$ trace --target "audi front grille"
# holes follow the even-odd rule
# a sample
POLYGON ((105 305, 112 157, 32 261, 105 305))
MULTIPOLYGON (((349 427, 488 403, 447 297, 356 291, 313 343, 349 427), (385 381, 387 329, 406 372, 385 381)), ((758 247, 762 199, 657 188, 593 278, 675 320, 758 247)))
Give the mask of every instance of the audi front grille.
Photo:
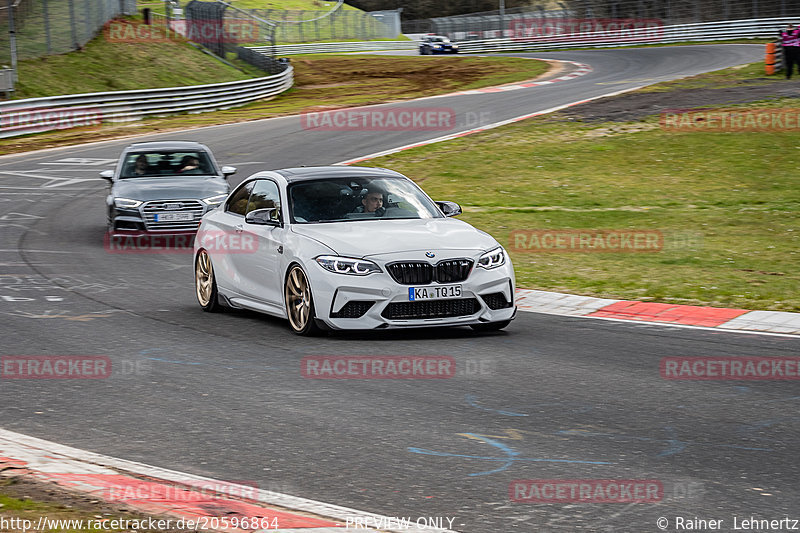
POLYGON ((204 205, 198 200, 158 200, 145 203, 141 208, 142 213, 147 231, 189 231, 196 230, 199 226, 201 218, 204 212, 204 205), (192 220, 164 221, 156 221, 156 215, 169 214, 176 214, 192 214, 192 220))

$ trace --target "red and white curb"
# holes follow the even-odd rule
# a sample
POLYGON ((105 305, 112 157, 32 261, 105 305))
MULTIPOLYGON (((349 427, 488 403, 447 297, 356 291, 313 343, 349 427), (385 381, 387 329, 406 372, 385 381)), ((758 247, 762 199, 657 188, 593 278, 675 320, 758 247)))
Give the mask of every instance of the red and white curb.
POLYGON ((572 316, 616 320, 634 321, 674 326, 710 328, 754 333, 787 334, 796 335, 800 334, 800 313, 721 308, 609 299, 517 288, 516 297, 519 310, 566 316, 572 316))
POLYGON ((592 67, 586 64, 571 61, 534 58, 527 58, 544 62, 555 62, 572 65, 575 69, 567 74, 548 80, 523 82, 483 88, 466 90, 442 95, 437 95, 420 99, 430 99, 466 95, 489 94, 523 89, 552 84, 574 79, 592 72, 592 67))
MULTIPOLYGON (((457 533, 447 529, 411 523, 398 524, 397 519, 270 491, 261 490, 250 486, 212 479, 102 455, 66 446, 6 430, 0 429, 0 471, 5 475, 25 475, 106 501, 146 514, 192 520, 227 517, 251 520, 258 517, 276 519, 278 529, 269 528, 257 531, 281 533, 343 533, 347 531, 372 532, 457 533), (357 528, 345 526, 356 520, 362 525, 357 528)), ((227 531, 241 531, 230 527, 227 531)))

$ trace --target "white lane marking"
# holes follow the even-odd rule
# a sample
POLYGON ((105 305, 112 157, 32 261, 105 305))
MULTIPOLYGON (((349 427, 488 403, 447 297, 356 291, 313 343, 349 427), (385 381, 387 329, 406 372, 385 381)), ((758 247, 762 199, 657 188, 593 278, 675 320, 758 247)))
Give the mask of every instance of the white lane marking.
MULTIPOLYGON (((103 455, 71 447, 6 430, 0 428, 0 451, 11 449, 15 453, 10 457, 35 462, 50 471, 58 472, 67 467, 63 463, 68 463, 91 472, 97 472, 107 468, 141 475, 185 485, 195 483, 230 488, 230 494, 254 494, 253 487, 237 485, 228 481, 218 481, 213 479, 103 455)), ((302 511, 344 522, 348 518, 361 518, 363 524, 368 517, 371 522, 390 523, 388 517, 340 506, 265 490, 257 489, 252 499, 261 503, 282 507, 290 511, 302 511)), ((434 533, 458 533, 449 529, 425 529, 434 533)), ((413 529, 386 529, 383 531, 400 532, 415 531, 413 529)), ((304 530, 313 533, 314 529, 309 528, 304 530)))
MULTIPOLYGON (((48 180, 47 182, 42 184, 39 188, 54 188, 90 181, 99 183, 99 178, 66 178, 40 174, 35 171, 22 171, 2 170, 0 174, 4 174, 9 176, 18 177, 33 178, 37 179, 48 180)), ((19 187, 8 187, 11 188, 21 188, 19 187)))
POLYGON ((84 158, 77 157, 73 158, 66 158, 51 162, 39 162, 39 164, 46 165, 70 165, 93 166, 98 166, 112 164, 116 163, 117 159, 97 158, 84 158))
POLYGON ((428 140, 409 144, 336 163, 334 165, 348 165, 418 147, 446 141, 496 128, 530 118, 555 112, 566 108, 600 99, 617 95, 641 89, 645 86, 639 86, 612 92, 550 108, 545 110, 533 113, 522 115, 509 119, 476 128, 465 130, 428 140))
POLYGON ((42 219, 45 217, 40 216, 14 212, 11 212, 4 215, 0 216, 0 220, 15 220, 36 219, 42 219))
POLYGON ((23 251, 26 253, 49 253, 72 254, 80 253, 81 252, 65 251, 44 250, 24 249, 26 250, 13 249, 0 249, 0 253, 19 253, 23 251))

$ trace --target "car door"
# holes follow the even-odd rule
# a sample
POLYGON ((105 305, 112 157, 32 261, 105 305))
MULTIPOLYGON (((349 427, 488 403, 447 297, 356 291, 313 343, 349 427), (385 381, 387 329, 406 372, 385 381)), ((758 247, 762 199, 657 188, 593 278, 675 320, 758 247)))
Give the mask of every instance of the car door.
POLYGON ((242 234, 244 225, 244 217, 255 181, 249 181, 239 186, 220 209, 214 211, 208 215, 209 224, 203 226, 203 231, 198 233, 201 245, 208 251, 211 257, 218 285, 226 290, 241 293, 242 276, 238 271, 234 260, 236 250, 228 244, 232 242, 231 237, 237 239, 242 234))
MULTIPOLYGON (((250 224, 245 222, 241 231, 242 252, 231 256, 241 277, 241 293, 246 296, 268 304, 283 307, 282 259, 285 230, 281 226, 250 224)), ((269 179, 258 179, 255 183, 250 195, 246 213, 259 209, 277 208, 282 221, 282 203, 277 183, 269 179)))

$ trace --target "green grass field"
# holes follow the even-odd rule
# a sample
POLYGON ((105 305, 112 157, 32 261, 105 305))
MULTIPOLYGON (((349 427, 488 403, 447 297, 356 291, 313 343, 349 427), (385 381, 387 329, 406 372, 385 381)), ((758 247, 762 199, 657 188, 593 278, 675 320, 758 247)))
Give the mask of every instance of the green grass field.
MULTIPOLYGON (((517 286, 603 297, 768 310, 800 311, 800 188, 796 185, 800 158, 800 138, 795 131, 717 133, 664 131, 655 117, 628 123, 579 124, 552 116, 529 120, 445 143, 410 150, 362 163, 395 169, 415 179, 433 198, 460 202, 466 211, 461 218, 494 235, 509 250, 517 272, 517 286), (661 231, 665 249, 656 253, 539 252, 513 245, 512 230, 637 229, 661 231)), ((800 108, 800 98, 745 105, 740 108, 800 108)), ((714 73, 694 79, 691 83, 710 85, 731 83, 729 73, 714 73)))
MULTIPOLYGON (((214 83, 247 79, 253 76, 226 65, 195 49, 181 40, 173 42, 109 42, 101 35, 91 41, 80 51, 20 61, 15 98, 27 98, 78 93, 168 87, 214 83)), ((254 68, 252 74, 257 72, 254 68)))

